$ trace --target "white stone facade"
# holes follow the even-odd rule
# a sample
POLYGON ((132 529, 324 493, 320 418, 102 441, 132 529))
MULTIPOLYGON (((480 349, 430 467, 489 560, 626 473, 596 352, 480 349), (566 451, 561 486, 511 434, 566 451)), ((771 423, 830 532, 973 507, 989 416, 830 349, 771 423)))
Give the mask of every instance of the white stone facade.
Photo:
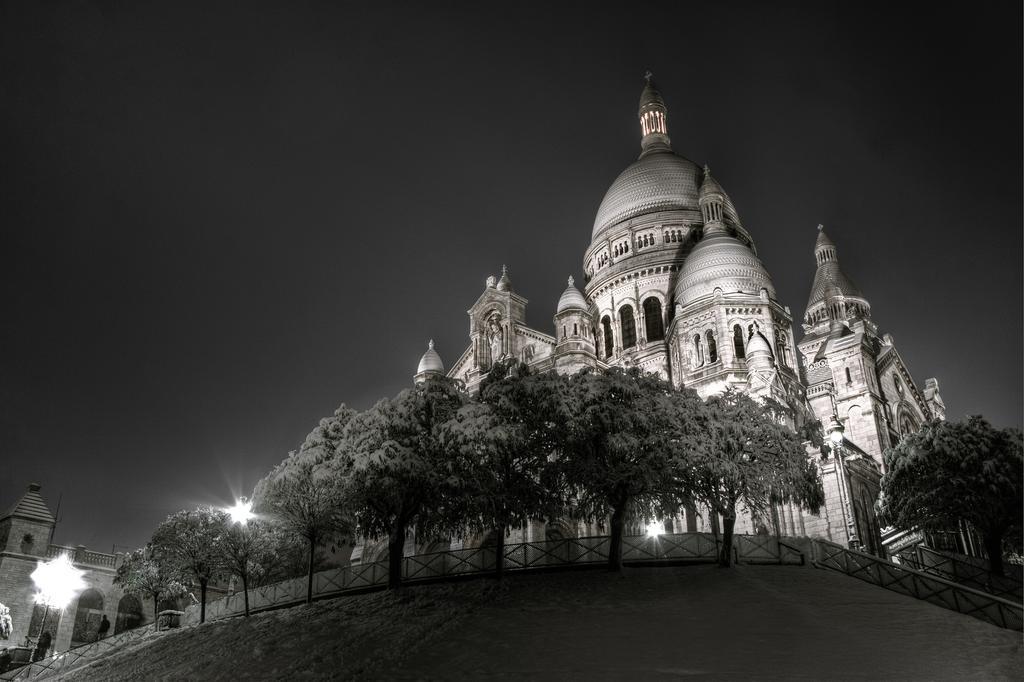
MULTIPOLYGON (((470 346, 446 373, 474 391, 493 362, 513 356, 538 369, 572 373, 584 367, 638 367, 706 397, 733 388, 761 397, 773 397, 792 408, 794 426, 814 420, 844 428, 842 446, 823 460, 816 448, 808 456, 819 458, 828 500, 822 514, 814 515, 788 507, 775 510, 774 519, 786 534, 811 534, 876 550, 878 530, 873 511, 883 464, 882 453, 906 432, 945 412, 935 378, 920 392, 888 335, 880 336, 870 318, 870 305, 839 267, 835 245, 821 232, 814 252, 819 265, 804 319, 804 339, 796 343, 790 309, 778 300, 769 275, 758 258, 752 235, 743 225, 734 204, 708 170, 673 152, 668 133, 668 109, 649 78, 640 98, 641 154, 612 184, 599 208, 583 263, 586 283, 582 293, 570 283, 559 302, 552 335, 525 326, 526 300, 514 292, 508 273, 488 277, 484 291, 470 310, 470 346)), ((687 529, 708 530, 703 516, 674 521, 687 529)), ((755 532, 766 520, 740 519, 736 531, 755 532)))

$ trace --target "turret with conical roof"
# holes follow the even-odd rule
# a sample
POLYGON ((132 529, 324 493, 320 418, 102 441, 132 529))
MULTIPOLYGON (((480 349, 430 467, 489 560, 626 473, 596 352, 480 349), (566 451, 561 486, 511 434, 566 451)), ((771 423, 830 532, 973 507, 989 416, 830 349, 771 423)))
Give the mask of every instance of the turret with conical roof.
POLYGON ((817 268, 811 289, 803 325, 808 328, 836 321, 870 318, 870 305, 858 288, 840 267, 836 245, 826 233, 823 226, 818 224, 818 234, 814 251, 817 268))
POLYGON ((26 491, 4 515, 0 517, 0 539, 0 552, 15 552, 26 555, 45 556, 48 550, 51 535, 57 522, 40 494, 41 486, 35 482, 28 486, 26 491))

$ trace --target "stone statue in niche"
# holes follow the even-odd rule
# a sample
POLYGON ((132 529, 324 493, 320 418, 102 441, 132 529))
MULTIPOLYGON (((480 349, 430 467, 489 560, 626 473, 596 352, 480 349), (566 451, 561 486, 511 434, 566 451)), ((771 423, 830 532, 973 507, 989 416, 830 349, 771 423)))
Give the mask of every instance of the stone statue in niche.
POLYGON ((528 344, 523 348, 522 352, 522 356, 523 362, 528 363, 533 360, 534 354, 534 348, 533 344, 528 344))
POLYGON ((495 315, 488 320, 488 328, 486 334, 492 364, 498 362, 503 356, 503 330, 501 326, 499 316, 495 315))

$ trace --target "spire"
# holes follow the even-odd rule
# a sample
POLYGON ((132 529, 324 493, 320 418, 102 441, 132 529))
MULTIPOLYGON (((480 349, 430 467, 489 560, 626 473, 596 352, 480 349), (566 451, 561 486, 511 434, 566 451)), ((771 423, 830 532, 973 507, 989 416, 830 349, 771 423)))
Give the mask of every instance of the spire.
POLYGON ((638 115, 640 121, 642 136, 641 144, 642 148, 641 158, 649 153, 671 151, 671 142, 668 136, 667 125, 667 107, 653 80, 653 74, 648 70, 645 75, 645 84, 640 97, 638 115))
POLYGON ((856 286, 841 268, 835 243, 830 239, 824 230, 823 226, 818 224, 818 234, 814 251, 817 267, 809 298, 805 315, 805 324, 813 324, 825 320, 844 320, 861 317, 866 318, 870 317, 870 305, 856 286))
POLYGON ((838 262, 836 247, 834 243, 827 235, 824 230, 824 226, 820 223, 817 227, 819 233, 815 245, 815 255, 816 261, 819 266, 827 262, 838 262))
POLYGON ((705 236, 716 233, 725 233, 724 214, 724 192, 719 184, 712 176, 709 166, 705 163, 704 170, 704 177, 699 192, 699 203, 705 224, 704 229, 705 236))

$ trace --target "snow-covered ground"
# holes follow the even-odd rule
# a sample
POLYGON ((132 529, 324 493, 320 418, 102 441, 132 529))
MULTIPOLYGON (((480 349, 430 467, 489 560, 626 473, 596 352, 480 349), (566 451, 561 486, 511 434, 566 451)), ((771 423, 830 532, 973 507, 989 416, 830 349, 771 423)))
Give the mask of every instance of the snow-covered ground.
POLYGON ((509 576, 500 586, 487 579, 349 597, 183 629, 154 639, 144 646, 113 655, 65 676, 65 680, 362 678, 366 679, 652 679, 680 677, 707 679, 884 679, 961 680, 1022 679, 1024 656, 1020 635, 835 573, 808 568, 741 565, 728 570, 704 565, 672 568, 628 569, 624 578, 601 571, 509 576))

